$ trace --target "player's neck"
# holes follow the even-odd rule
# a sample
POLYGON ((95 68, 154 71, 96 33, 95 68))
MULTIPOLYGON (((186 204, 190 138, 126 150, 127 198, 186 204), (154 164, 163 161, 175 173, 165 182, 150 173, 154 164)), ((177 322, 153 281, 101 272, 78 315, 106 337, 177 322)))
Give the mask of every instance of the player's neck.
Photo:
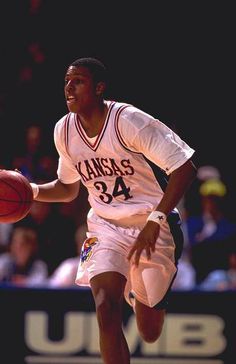
POLYGON ((83 128, 87 135, 87 136, 91 138, 99 134, 105 122, 108 110, 108 106, 106 102, 104 100, 104 103, 100 105, 99 104, 97 108, 94 108, 92 112, 88 114, 78 115, 79 122, 81 123, 83 128))

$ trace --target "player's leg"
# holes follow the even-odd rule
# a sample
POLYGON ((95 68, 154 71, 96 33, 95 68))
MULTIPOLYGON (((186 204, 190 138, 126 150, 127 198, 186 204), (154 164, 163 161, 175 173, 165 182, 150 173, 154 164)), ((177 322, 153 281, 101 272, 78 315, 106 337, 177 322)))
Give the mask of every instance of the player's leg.
POLYGON ((162 228, 160 233, 156 251, 152 256, 151 261, 147 261, 144 254, 138 268, 132 266, 131 271, 131 286, 136 294, 136 299, 131 300, 136 316, 137 326, 141 336, 147 342, 154 342, 160 337, 164 322, 171 287, 176 276, 177 268, 177 263, 182 251, 183 243, 183 234, 179 224, 178 215, 174 214, 169 217, 169 224, 162 228))
POLYGON ((137 326, 140 334, 144 341, 151 343, 155 342, 160 336, 162 331, 163 326, 166 312, 165 308, 162 308, 163 306, 150 307, 136 300, 135 301, 135 310, 137 326))
MULTIPOLYGON (((148 260, 144 254, 141 256, 141 260, 138 267, 132 264, 129 272, 127 284, 125 288, 125 297, 128 303, 132 306, 136 316, 137 326, 141 336, 146 342, 153 342, 157 340, 161 334, 164 322, 166 310, 168 302, 168 298, 171 286, 176 273, 176 267, 169 257, 166 247, 164 250, 164 254, 160 252, 161 248, 152 255, 152 260, 148 260)), ((171 250, 169 252, 171 255, 171 250)))
POLYGON ((122 328, 122 315, 123 297, 126 280, 125 276, 117 272, 106 272, 94 276, 90 281, 92 291, 95 302, 97 318, 99 329, 99 334, 101 354, 105 364, 130 364, 130 356, 128 347, 122 328))

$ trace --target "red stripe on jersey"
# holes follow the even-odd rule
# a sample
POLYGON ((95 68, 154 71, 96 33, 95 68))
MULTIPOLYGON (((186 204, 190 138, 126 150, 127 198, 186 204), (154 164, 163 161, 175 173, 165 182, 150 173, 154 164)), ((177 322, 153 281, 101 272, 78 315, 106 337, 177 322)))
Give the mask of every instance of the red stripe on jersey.
POLYGON ((126 147, 127 147, 127 146, 124 141, 120 133, 118 126, 119 117, 122 111, 126 108, 130 106, 131 105, 125 105, 119 108, 115 117, 115 121, 114 126, 115 124, 115 129, 118 139, 123 146, 126 147))
POLYGON ((64 134, 65 146, 67 154, 69 155, 68 151, 69 135, 69 121, 71 113, 69 113, 66 118, 64 124, 64 134))

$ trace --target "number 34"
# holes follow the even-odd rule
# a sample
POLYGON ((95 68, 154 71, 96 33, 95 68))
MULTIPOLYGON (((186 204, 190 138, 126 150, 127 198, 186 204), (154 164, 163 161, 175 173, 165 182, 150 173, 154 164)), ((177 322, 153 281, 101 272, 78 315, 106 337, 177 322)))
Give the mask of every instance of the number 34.
POLYGON ((98 181, 94 183, 95 188, 102 193, 99 196, 102 201, 107 204, 110 204, 112 201, 113 197, 115 197, 123 195, 125 200, 129 199, 133 197, 129 192, 130 192, 130 188, 126 186, 124 181, 122 177, 120 176, 116 178, 114 188, 111 195, 107 191, 107 187, 106 183, 102 181, 98 181))

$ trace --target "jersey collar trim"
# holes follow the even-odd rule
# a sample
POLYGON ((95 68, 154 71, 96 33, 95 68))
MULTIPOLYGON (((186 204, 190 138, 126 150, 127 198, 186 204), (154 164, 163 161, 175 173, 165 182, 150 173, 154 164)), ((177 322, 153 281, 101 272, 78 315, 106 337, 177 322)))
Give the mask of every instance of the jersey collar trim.
POLYGON ((91 149, 95 151, 96 151, 103 136, 107 127, 109 119, 112 109, 115 104, 115 102, 111 102, 109 106, 108 111, 103 127, 100 132, 97 136, 94 142, 95 143, 91 143, 83 128, 80 120, 78 115, 76 113, 75 116, 75 123, 76 129, 82 139, 87 146, 91 149))

